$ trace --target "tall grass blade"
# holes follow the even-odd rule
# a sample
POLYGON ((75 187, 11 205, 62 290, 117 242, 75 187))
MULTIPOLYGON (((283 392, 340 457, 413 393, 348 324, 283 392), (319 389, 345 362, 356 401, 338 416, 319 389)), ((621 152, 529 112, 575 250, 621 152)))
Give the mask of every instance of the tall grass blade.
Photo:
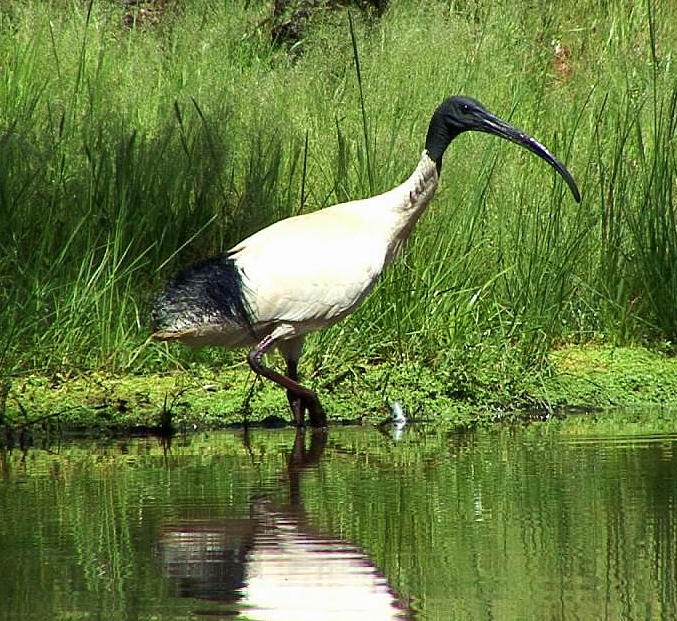
POLYGON ((369 136, 369 126, 367 118, 366 105, 363 87, 362 75, 358 50, 355 28, 351 12, 348 10, 349 26, 353 53, 353 57, 357 80, 361 113, 366 165, 369 184, 369 195, 375 194, 374 174, 372 165, 371 150, 371 144, 369 136))

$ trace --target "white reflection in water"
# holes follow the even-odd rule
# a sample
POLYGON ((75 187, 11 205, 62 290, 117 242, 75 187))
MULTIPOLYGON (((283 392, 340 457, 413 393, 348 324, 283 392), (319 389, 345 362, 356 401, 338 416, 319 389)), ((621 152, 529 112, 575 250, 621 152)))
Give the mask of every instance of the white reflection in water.
POLYGON ((367 556, 344 541, 310 535, 303 530, 295 519, 268 511, 265 516, 265 526, 256 537, 247 558, 245 585, 242 591, 244 608, 253 619, 269 620, 333 620, 358 619, 381 620, 402 618, 402 611, 384 576, 379 572, 367 556))
POLYGON ((326 438, 321 435, 312 435, 310 449, 306 452, 302 433, 296 439, 288 469, 290 503, 279 509, 265 497, 253 498, 250 518, 215 521, 185 520, 164 526, 159 542, 159 551, 164 574, 175 584, 176 596, 223 602, 229 608, 231 616, 241 614, 253 621, 303 621, 307 619, 315 621, 364 620, 375 621, 412 618, 408 608, 404 606, 370 558, 355 546, 343 540, 313 532, 306 521, 299 490, 299 478, 302 472, 317 463, 323 451, 326 438))

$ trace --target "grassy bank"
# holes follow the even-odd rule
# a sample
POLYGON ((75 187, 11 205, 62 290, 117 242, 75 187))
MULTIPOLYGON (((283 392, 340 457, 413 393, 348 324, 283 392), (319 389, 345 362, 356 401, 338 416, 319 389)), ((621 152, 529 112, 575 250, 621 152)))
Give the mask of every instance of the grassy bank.
MULTIPOLYGON (((315 382, 334 425, 351 424, 377 425, 391 419, 391 404, 398 401, 413 424, 466 429, 488 423, 530 421, 583 413, 580 424, 607 416, 610 411, 622 411, 627 417, 670 416, 677 402, 677 359, 643 348, 588 345, 563 347, 549 354, 547 369, 532 369, 518 380, 507 380, 498 370, 487 368, 471 377, 418 363, 343 366, 323 375, 315 382)), ((245 363, 227 367, 204 364, 193 365, 189 371, 131 373, 116 375, 96 370, 73 376, 26 375, 16 379, 4 397, 5 422, 33 438, 68 431, 95 433, 209 429, 246 423, 276 426, 290 423, 285 394, 268 382, 257 380, 245 363)))
MULTIPOLYGON (((677 31, 677 11, 667 3, 565 3, 527 9, 507 3, 393 3, 382 16, 353 11, 354 47, 346 10, 318 12, 294 47, 271 44, 270 7, 256 3, 186 0, 151 23, 126 23, 123 2, 26 2, 4 4, 0 12, 0 369, 5 395, 17 395, 32 381, 60 384, 79 378, 180 374, 191 383, 191 368, 238 368, 233 388, 249 390, 241 352, 193 351, 148 342, 150 300, 174 270, 223 249, 278 218, 388 189, 406 177, 418 160, 431 111, 446 95, 462 92, 476 97, 498 114, 537 137, 566 162, 580 184, 584 200, 578 206, 544 163, 503 142, 480 135, 462 136, 450 148, 437 197, 401 258, 358 312, 332 329, 309 340, 301 372, 316 387, 346 387, 345 378, 355 378, 367 410, 381 408, 394 376, 419 400, 427 381, 461 407, 485 404, 507 408, 557 400, 538 390, 540 380, 557 371, 550 354, 565 345, 643 346, 663 356, 671 354, 677 330, 677 237, 674 190, 677 77, 671 50, 677 31)), ((6 399, 3 417, 23 416, 15 398, 6 399)), ((218 410, 236 414, 238 394, 218 410)), ((254 396, 265 401, 268 389, 257 385, 254 396)), ((56 404, 35 409, 35 414, 59 408, 56 404)), ((343 413, 342 403, 327 404, 343 413)))

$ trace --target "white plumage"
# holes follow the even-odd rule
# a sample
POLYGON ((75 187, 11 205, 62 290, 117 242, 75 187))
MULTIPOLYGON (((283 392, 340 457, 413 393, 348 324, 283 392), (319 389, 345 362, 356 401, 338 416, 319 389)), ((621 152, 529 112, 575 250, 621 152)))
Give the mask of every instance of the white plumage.
POLYGON ((254 234, 230 250, 229 255, 241 271, 245 298, 258 324, 278 326, 284 324, 290 327, 285 336, 298 336, 333 324, 354 310, 371 289, 385 266, 390 263, 414 222, 432 197, 438 180, 435 165, 425 152, 416 171, 406 182, 391 191, 372 198, 335 205, 319 211, 282 220, 254 234))

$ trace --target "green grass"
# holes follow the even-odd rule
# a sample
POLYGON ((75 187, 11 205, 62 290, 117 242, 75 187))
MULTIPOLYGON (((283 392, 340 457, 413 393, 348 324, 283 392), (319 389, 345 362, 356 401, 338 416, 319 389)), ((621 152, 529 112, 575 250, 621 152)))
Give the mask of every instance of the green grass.
POLYGON ((548 371, 548 354, 554 347, 576 343, 642 344, 670 351, 677 335, 677 242, 674 189, 677 76, 671 50, 677 31, 677 12, 667 3, 562 3, 529 9, 507 3, 393 2, 381 19, 339 9, 314 19, 297 56, 269 43, 266 6, 247 2, 185 1, 156 25, 123 26, 121 2, 15 2, 0 9, 0 370, 6 385, 30 374, 166 371, 191 364, 241 361, 239 353, 186 350, 148 342, 150 299, 176 269, 225 248, 278 218, 386 190, 406 178, 418 160, 432 109, 450 93, 467 93, 540 140, 568 165, 580 185, 584 201, 577 205, 560 179, 541 161, 507 143, 482 135, 463 135, 449 147, 437 197, 416 229, 403 258, 390 269, 359 311, 339 325, 310 339, 302 372, 318 385, 371 364, 426 366, 447 382, 450 395, 473 402, 497 385, 513 405, 525 402, 525 385, 548 371))

